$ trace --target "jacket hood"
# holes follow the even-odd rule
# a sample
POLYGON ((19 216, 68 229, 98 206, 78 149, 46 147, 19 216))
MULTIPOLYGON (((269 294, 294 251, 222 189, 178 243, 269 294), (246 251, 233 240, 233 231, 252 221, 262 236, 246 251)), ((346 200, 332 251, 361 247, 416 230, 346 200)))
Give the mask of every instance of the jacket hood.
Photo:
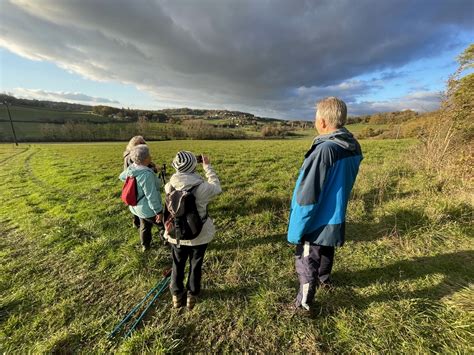
POLYGON ((176 190, 180 190, 187 189, 191 188, 202 183, 203 181, 202 177, 196 173, 176 173, 171 176, 169 182, 176 190))
POLYGON ((130 176, 138 177, 139 176, 150 172, 154 173, 153 170, 147 167, 139 165, 133 164, 131 164, 127 169, 127 175, 130 176))
POLYGON ((358 145, 356 140, 351 132, 350 132, 344 127, 342 127, 333 132, 326 134, 320 135, 315 138, 313 142, 313 146, 324 142, 329 141, 333 142, 345 149, 351 151, 355 151, 358 145))

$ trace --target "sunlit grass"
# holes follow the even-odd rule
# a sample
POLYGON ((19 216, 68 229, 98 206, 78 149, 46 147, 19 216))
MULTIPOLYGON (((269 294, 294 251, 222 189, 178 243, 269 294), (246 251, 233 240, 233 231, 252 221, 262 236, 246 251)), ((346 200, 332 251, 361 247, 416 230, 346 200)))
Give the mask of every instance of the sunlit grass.
POLYGON ((471 283, 473 279, 472 206, 467 196, 437 193, 416 169, 407 163, 406 152, 416 142, 408 140, 362 141, 365 156, 349 207, 346 245, 337 251, 334 278, 339 286, 332 292, 318 291, 319 310, 314 318, 295 316, 287 306, 295 295, 297 282, 293 267, 293 247, 286 245, 285 234, 291 193, 303 155, 311 140, 242 141, 183 141, 150 143, 156 163, 169 163, 179 149, 208 154, 222 182, 224 192, 209 208, 219 230, 208 251, 204 265, 203 295, 193 312, 177 312, 171 309, 169 294, 160 298, 138 331, 130 339, 109 341, 107 335, 117 321, 153 286, 170 263, 168 250, 157 242, 149 254, 140 253, 137 231, 132 227, 130 215, 119 199, 121 185, 117 178, 121 168, 122 143, 20 145, 0 145, 0 177, 2 184, 0 195, 0 307, 0 342, 2 351, 32 352, 79 351, 164 352, 168 351, 346 352, 377 353, 470 352, 472 344, 473 305, 471 283))

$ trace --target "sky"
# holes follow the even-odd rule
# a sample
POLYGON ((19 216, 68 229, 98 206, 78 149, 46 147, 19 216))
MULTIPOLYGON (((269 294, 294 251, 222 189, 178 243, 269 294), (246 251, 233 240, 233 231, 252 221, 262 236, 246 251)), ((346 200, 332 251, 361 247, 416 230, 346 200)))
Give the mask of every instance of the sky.
POLYGON ((457 68, 456 58, 474 39, 474 0, 357 0, 274 0, 134 0, 0 0, 0 92, 10 93, 18 97, 146 109, 181 107, 239 110, 265 117, 288 119, 313 119, 315 102, 327 96, 337 96, 346 101, 350 115, 410 109, 425 112, 437 109, 448 78, 457 68))

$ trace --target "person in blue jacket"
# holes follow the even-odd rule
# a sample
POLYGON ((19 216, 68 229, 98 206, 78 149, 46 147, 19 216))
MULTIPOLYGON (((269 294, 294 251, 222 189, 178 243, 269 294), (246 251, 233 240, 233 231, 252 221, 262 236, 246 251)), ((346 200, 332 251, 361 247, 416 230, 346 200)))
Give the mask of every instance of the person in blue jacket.
POLYGON ((143 251, 147 251, 150 247, 152 239, 152 225, 159 225, 162 221, 162 207, 160 189, 160 179, 155 173, 153 169, 149 167, 151 163, 151 158, 149 149, 146 144, 140 144, 133 147, 130 152, 130 156, 133 162, 125 168, 125 170, 120 174, 119 179, 125 182, 128 175, 135 177, 137 185, 137 197, 138 201, 136 206, 129 206, 129 210, 139 219, 139 230, 142 248, 143 251))
POLYGON ((316 290, 319 284, 323 287, 327 287, 331 285, 330 275, 332 268, 336 246, 342 246, 344 242, 345 226, 345 218, 348 200, 358 172, 360 163, 363 158, 360 145, 351 133, 344 127, 347 116, 347 107, 343 101, 335 97, 328 97, 317 104, 315 126, 319 134, 314 140, 310 148, 304 157, 304 161, 300 170, 292 198, 287 237, 289 242, 296 245, 295 263, 300 285, 295 306, 309 311, 313 302, 316 290))

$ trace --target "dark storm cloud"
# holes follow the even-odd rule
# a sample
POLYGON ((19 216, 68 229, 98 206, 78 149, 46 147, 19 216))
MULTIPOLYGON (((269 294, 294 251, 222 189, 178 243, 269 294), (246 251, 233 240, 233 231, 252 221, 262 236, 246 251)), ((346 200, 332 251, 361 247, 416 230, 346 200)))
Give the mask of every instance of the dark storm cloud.
POLYGON ((354 92, 354 76, 385 70, 391 73, 413 60, 437 55, 456 43, 458 33, 473 30, 472 15, 474 8, 472 0, 436 1, 236 1, 188 1, 165 0, 161 1, 91 0, 53 1, 3 0, 0 18, 0 45, 29 58, 52 60, 67 69, 96 80, 115 80, 131 84, 152 93, 160 105, 234 108, 284 117, 305 114, 309 100, 312 107, 317 98, 331 94, 348 97, 355 102, 357 97, 373 90, 375 84, 359 82, 354 92))

